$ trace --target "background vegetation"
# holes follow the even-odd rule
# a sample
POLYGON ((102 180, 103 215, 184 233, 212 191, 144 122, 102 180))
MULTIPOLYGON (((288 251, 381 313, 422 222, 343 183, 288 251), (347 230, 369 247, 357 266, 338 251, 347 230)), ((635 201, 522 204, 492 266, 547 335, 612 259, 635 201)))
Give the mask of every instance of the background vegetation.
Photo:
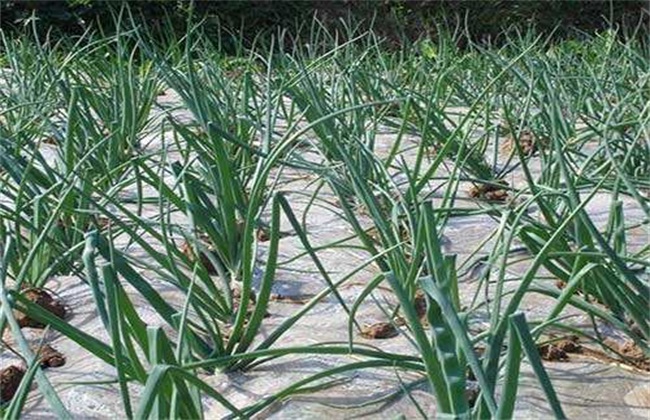
MULTIPOLYGON (((335 26, 341 17, 352 16, 357 22, 364 21, 368 27, 375 20, 374 30, 380 35, 389 37, 394 41, 414 40, 424 35, 433 36, 441 23, 460 26, 464 36, 458 39, 464 45, 468 39, 498 41, 503 30, 510 27, 533 28, 543 33, 554 31, 556 38, 579 35, 583 32, 593 32, 611 25, 630 27, 643 22, 642 26, 648 27, 648 2, 641 0, 614 1, 546 0, 538 1, 504 0, 460 1, 454 0, 376 0, 372 1, 362 0, 271 1, 267 0, 241 1, 220 1, 194 0, 194 20, 204 20, 204 30, 214 33, 222 24, 234 28, 245 28, 244 32, 251 40, 261 31, 283 28, 291 32, 315 14, 324 25, 335 26)), ((128 3, 135 15, 155 29, 161 29, 163 20, 172 19, 181 33, 184 29, 192 0, 140 0, 136 1, 66 0, 57 1, 39 0, 3 1, 0 5, 0 23, 3 29, 20 26, 33 16, 38 19, 37 28, 42 33, 50 31, 60 34, 78 34, 95 25, 109 31, 114 22, 112 16, 124 3, 128 3)))

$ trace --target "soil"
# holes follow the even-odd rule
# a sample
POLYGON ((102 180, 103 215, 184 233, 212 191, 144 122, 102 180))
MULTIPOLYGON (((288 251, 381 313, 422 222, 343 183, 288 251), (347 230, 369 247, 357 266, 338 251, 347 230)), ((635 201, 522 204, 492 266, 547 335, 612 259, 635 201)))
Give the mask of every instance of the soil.
POLYGON ((618 350, 621 354, 627 358, 626 362, 631 365, 637 368, 645 371, 650 372, 650 358, 646 356, 641 348, 635 343, 631 340, 627 340, 621 345, 619 345, 618 350))
POLYGON ((373 339, 386 339, 395 337, 399 334, 396 328, 392 323, 386 322, 378 322, 362 328, 361 334, 364 338, 373 339))
POLYGON ((567 338, 550 343, 543 344, 537 347, 543 360, 552 361, 569 361, 569 353, 582 353, 582 347, 578 341, 578 337, 572 336, 567 338))
POLYGON ((266 242, 270 240, 270 234, 268 230, 264 228, 258 228, 257 232, 256 233, 257 240, 260 242, 266 242))
POLYGON ((46 368, 53 368, 62 366, 66 364, 66 359, 64 355, 54 348, 49 345, 44 345, 37 353, 37 357, 40 357, 41 367, 46 368))
POLYGON ((650 358, 638 355, 642 353, 641 349, 632 342, 627 342, 621 345, 608 342, 609 345, 623 355, 625 359, 612 357, 602 351, 588 348, 583 348, 580 352, 581 355, 594 359, 601 363, 614 365, 636 371, 640 371, 645 373, 650 372, 650 358), (627 350, 628 354, 625 353, 627 350))
MULTIPOLYGON (((256 231, 256 237, 258 241, 263 243, 269 241, 271 237, 270 235, 271 235, 268 227, 264 226, 263 227, 259 227, 256 231)), ((282 238, 287 237, 292 235, 291 233, 285 232, 279 232, 279 238, 282 238)))
POLYGON ((500 190, 487 191, 483 194, 483 198, 487 201, 495 201, 504 202, 509 198, 508 193, 507 191, 503 189, 498 189, 500 190))
MULTIPOLYGON (((427 314, 427 304, 426 297, 425 293, 421 290, 417 290, 415 296, 413 303, 417 317, 422 325, 428 325, 427 314)), ((402 315, 394 317, 394 324, 397 326, 402 326, 407 325, 406 319, 402 315)))
POLYGON ((613 357, 600 350, 587 347, 580 345, 578 336, 571 336, 549 343, 543 344, 538 347, 542 359, 548 361, 562 362, 571 360, 569 354, 575 354, 595 359, 602 363, 619 365, 646 372, 650 372, 650 358, 646 356, 641 348, 631 340, 627 340, 622 343, 609 339, 604 342, 615 351, 621 354, 624 359, 613 357))
POLYGON ((41 143, 54 146, 58 146, 59 142, 58 141, 55 137, 49 136, 51 137, 47 137, 41 141, 43 142, 41 143))
MULTIPOLYGON (((530 156, 534 154, 539 150, 539 146, 541 142, 531 131, 527 130, 523 130, 520 134, 518 140, 519 145, 521 148, 523 155, 530 156)), ((506 153, 512 153, 515 149, 515 138, 513 134, 510 134, 502 145, 502 151, 506 153)))
POLYGON ((414 305, 416 313, 420 320, 422 321, 426 320, 427 308, 427 303, 425 294, 419 289, 416 293, 414 301, 414 305))
POLYGON ((496 183, 503 185, 503 187, 495 184, 482 184, 474 185, 468 190, 468 194, 471 198, 480 199, 486 201, 492 201, 505 202, 509 198, 508 191, 504 187, 508 186, 507 182, 501 180, 496 183))
MULTIPOLYGON (((65 305, 60 300, 53 298, 51 294, 44 289, 36 288, 30 288, 22 291, 23 296, 28 300, 40 306, 60 319, 64 319, 67 312, 65 305)), ((16 320, 21 328, 27 327, 44 329, 46 325, 38 321, 31 319, 29 316, 17 310, 14 313, 16 320)))
POLYGON ((0 403, 4 403, 10 401, 15 394, 26 371, 21 367, 12 365, 8 367, 0 370, 0 403))

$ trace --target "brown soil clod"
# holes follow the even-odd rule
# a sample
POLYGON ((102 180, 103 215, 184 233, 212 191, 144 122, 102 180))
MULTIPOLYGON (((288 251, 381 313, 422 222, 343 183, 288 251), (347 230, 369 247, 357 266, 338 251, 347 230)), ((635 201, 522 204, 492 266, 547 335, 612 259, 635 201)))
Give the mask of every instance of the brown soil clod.
POLYGON ((0 370, 0 403, 4 403, 10 401, 13 397, 18 389, 22 379, 25 374, 25 370, 18 366, 12 365, 0 370))
POLYGON ((646 357, 643 350, 635 342, 631 340, 626 340, 623 344, 619 346, 619 352, 626 358, 628 363, 637 368, 646 371, 650 371, 650 358, 646 357))
POLYGON ((44 138, 42 141, 43 144, 46 144, 54 146, 58 146, 59 142, 58 141, 55 137, 51 136, 44 138))
POLYGON ((563 350, 555 345, 551 343, 538 346, 539 353, 543 360, 550 361, 567 361, 568 357, 567 353, 563 350))
MULTIPOLYGON (((428 324, 427 315, 427 302, 425 293, 421 290, 417 290, 413 302, 413 306, 415 310, 417 316, 420 322, 424 325, 428 324)), ((407 325, 407 321, 402 315, 397 316, 393 319, 394 325, 398 326, 402 326, 407 325)))
MULTIPOLYGON (((522 130, 517 140, 518 143, 524 156, 531 156, 539 150, 540 142, 536 135, 529 130, 522 130)), ((506 153, 512 153, 515 149, 515 136, 512 134, 510 134, 502 145, 502 151, 506 153)))
MULTIPOLYGON (((259 242, 268 242, 271 238, 271 233, 268 226, 263 226, 263 227, 259 227, 256 231, 256 237, 259 242)), ((279 239, 281 239, 287 237, 292 236, 292 233, 288 232, 278 232, 279 239)))
POLYGON ((427 303, 425 293, 418 289, 415 296, 414 303, 415 310, 417 315, 420 320, 426 319, 427 309, 427 303))
POLYGON ((257 240, 260 242, 266 242, 270 240, 270 233, 267 229, 263 228, 258 228, 256 234, 257 240))
POLYGON ((507 191, 503 189, 502 189, 491 191, 487 191, 483 194, 483 198, 488 201, 495 201, 504 202, 509 198, 508 193, 507 191))
POLYGON ((566 339, 563 339, 555 343, 557 347, 566 353, 581 353, 583 348, 579 342, 579 338, 576 336, 572 336, 566 339))
POLYGON ((630 358, 635 359, 643 358, 644 356, 642 349, 631 340, 626 340, 623 344, 619 346, 619 350, 621 353, 623 355, 630 358))
MULTIPOLYGON (((67 312, 65 305, 60 300, 53 298, 51 294, 44 289, 36 288, 29 288, 22 291, 23 296, 29 301, 38 305, 47 311, 59 318, 64 319, 67 312)), ((16 320, 21 328, 27 327, 36 328, 45 328, 45 324, 42 323, 31 318, 25 313, 16 310, 14 312, 16 320)))
POLYGON ((51 368, 63 366, 66 362, 65 356, 57 350, 49 345, 45 345, 38 351, 37 355, 40 359, 41 367, 46 368, 51 368))
POLYGON ((650 372, 650 357, 646 356, 642 348, 637 345, 633 340, 627 340, 622 343, 607 337, 603 342, 612 350, 619 355, 613 357, 599 349, 594 349, 586 347, 581 348, 579 352, 584 356, 592 358, 602 363, 611 364, 621 367, 644 372, 650 372))
POLYGON ((468 190, 468 194, 471 198, 480 199, 487 201, 503 202, 507 201, 509 197, 508 192, 505 188, 508 184, 502 180, 495 183, 490 184, 484 183, 478 185, 474 185, 468 190))
POLYGON ((398 331, 396 327, 391 323, 387 322, 378 322, 362 328, 361 334, 364 338, 373 339, 387 339, 392 338, 398 335, 398 331))
MULTIPOLYGON (((255 236, 259 242, 267 242, 271 240, 271 232, 268 227, 264 226, 263 227, 259 227, 255 232, 255 236)), ((288 236, 291 236, 291 233, 285 232, 278 232, 279 237, 280 239, 285 238, 288 236)))
POLYGON ((565 361, 569 360, 569 353, 582 353, 582 347, 578 341, 578 337, 572 336, 567 338, 552 342, 553 343, 546 343, 538 346, 539 353, 543 360, 552 361, 565 361))

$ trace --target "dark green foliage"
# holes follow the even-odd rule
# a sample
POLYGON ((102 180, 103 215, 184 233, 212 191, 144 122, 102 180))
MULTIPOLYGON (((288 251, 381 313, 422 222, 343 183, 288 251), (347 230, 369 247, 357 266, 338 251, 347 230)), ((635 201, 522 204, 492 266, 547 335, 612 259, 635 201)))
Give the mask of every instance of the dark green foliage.
POLYGON ((394 44, 436 34, 439 24, 456 29, 456 35, 462 47, 468 39, 494 43, 500 41, 499 36, 504 28, 513 27, 525 28, 534 27, 540 32, 564 37, 574 35, 582 31, 593 32, 613 24, 629 28, 637 26, 647 29, 650 16, 647 4, 644 0, 614 1, 547 0, 541 1, 485 0, 481 1, 425 0, 420 1, 396 0, 371 1, 363 0, 274 1, 268 0, 243 1, 205 0, 146 0, 131 1, 123 0, 60 0, 0 1, 0 24, 3 29, 19 27, 30 21, 30 17, 36 17, 36 29, 43 34, 48 33, 73 35, 81 33, 90 26, 99 26, 105 31, 110 31, 122 6, 128 5, 135 19, 151 28, 163 32, 169 28, 161 22, 170 22, 180 33, 184 33, 188 17, 192 16, 193 20, 205 19, 204 30, 210 32, 221 25, 238 30, 252 39, 262 31, 287 27, 292 33, 315 13, 327 26, 338 27, 342 18, 353 16, 356 21, 375 22, 374 28, 394 44))

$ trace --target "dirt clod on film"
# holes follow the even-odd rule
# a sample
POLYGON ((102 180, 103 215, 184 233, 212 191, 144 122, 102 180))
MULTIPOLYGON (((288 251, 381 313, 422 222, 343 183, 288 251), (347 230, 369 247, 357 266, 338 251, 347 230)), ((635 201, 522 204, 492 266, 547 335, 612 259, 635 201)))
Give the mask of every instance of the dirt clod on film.
POLYGON ((59 141, 54 137, 52 136, 51 136, 44 138, 42 141, 43 144, 49 144, 47 145, 57 146, 59 145, 59 141))
POLYGON ((398 332, 396 328, 392 323, 386 322, 378 322, 373 324, 366 326, 362 328, 361 334, 364 338, 373 339, 385 339, 392 338, 398 335, 398 332))
POLYGON ((627 362, 633 366, 639 369, 650 372, 650 358, 646 357, 643 351, 633 340, 627 340, 619 346, 619 352, 628 359, 627 362))
POLYGON ((426 297, 423 291, 419 290, 415 294, 414 304, 415 310, 417 315, 420 320, 426 320, 427 308, 427 304, 426 297))
POLYGON ((487 184, 488 183, 474 184, 468 191, 468 195, 472 198, 488 201, 499 202, 504 202, 508 200, 509 196, 508 191, 504 188, 508 186, 507 182, 502 180, 495 183, 487 184))
POLYGON ((621 342, 607 338, 602 342, 614 352, 612 353, 603 351, 600 347, 584 346, 580 344, 578 336, 569 336, 550 342, 545 343, 538 346, 539 353, 543 360, 559 362, 570 360, 570 354, 575 354, 582 358, 594 359, 603 364, 614 364, 618 366, 625 366, 634 370, 650 372, 650 358, 646 357, 642 348, 637 345, 634 341, 628 340, 621 342))
MULTIPOLYGON (((527 130, 522 130, 517 140, 518 143, 524 156, 530 156, 537 152, 539 149, 541 141, 531 131, 527 130)), ((515 134, 510 134, 505 140, 501 147, 503 152, 508 153, 512 153, 515 149, 515 134)))
MULTIPOLYGON (((29 301, 38 305, 47 311, 59 318, 64 319, 67 311, 64 304, 59 300, 54 298, 50 293, 43 289, 37 288, 30 288, 22 290, 23 296, 29 301)), ((36 328, 45 328, 45 324, 42 323, 31 318, 26 314, 17 310, 13 312, 18 323, 21 328, 27 327, 36 328)))
POLYGON ((49 345, 45 345, 37 352, 37 357, 40 358, 41 367, 46 368, 51 368, 63 366, 66 362, 65 356, 57 350, 49 345))
POLYGON ((582 353, 582 347, 578 341, 578 337, 573 336, 550 343, 546 343, 538 346, 539 353, 543 360, 552 361, 565 361, 569 360, 569 353, 582 353))
POLYGON ((16 365, 12 365, 0 370, 0 403, 4 403, 10 401, 15 394, 25 373, 24 369, 16 365))
POLYGON ((258 228, 256 232, 256 236, 258 241, 261 242, 266 242, 270 240, 270 232, 265 228, 258 228))

